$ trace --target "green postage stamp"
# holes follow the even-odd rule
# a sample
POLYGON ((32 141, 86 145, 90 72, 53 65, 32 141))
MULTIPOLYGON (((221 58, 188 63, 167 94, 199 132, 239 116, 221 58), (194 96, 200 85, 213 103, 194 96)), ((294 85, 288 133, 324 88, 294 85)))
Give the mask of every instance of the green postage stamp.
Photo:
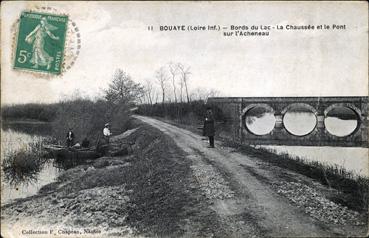
POLYGON ((22 13, 20 18, 18 35, 14 61, 14 68, 19 69, 23 69, 54 74, 60 74, 62 67, 67 27, 68 25, 68 16, 62 15, 56 15, 44 13, 39 13, 26 11, 22 13))

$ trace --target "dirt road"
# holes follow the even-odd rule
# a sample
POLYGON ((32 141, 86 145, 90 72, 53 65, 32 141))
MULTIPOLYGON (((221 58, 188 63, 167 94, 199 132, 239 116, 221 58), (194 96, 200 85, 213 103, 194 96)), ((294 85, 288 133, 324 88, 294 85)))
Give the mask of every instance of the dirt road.
POLYGON ((196 177, 208 198, 213 202, 211 207, 218 215, 223 228, 227 230, 229 235, 235 237, 255 237, 260 236, 287 237, 320 237, 350 235, 358 235, 364 230, 357 228, 327 223, 320 221, 305 213, 303 209, 296 206, 287 199, 276 192, 271 185, 265 182, 265 177, 270 180, 277 179, 274 171, 257 159, 234 152, 231 148, 223 147, 216 143, 216 148, 207 148, 207 142, 202 137, 191 132, 152 118, 137 116, 135 117, 157 128, 172 138, 179 147, 187 153, 187 158, 191 160, 193 164, 192 168, 196 177))

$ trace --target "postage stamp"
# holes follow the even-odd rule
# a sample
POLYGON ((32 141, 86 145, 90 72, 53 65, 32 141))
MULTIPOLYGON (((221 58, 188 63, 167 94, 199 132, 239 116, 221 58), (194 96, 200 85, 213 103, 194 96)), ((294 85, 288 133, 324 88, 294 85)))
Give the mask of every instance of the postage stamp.
POLYGON ((60 74, 62 70, 62 66, 64 54, 66 35, 68 23, 68 16, 64 15, 57 15, 45 13, 40 13, 28 11, 24 11, 21 15, 19 25, 18 35, 16 40, 17 44, 15 53, 14 64, 14 69, 27 69, 27 70, 43 72, 53 74, 60 74))

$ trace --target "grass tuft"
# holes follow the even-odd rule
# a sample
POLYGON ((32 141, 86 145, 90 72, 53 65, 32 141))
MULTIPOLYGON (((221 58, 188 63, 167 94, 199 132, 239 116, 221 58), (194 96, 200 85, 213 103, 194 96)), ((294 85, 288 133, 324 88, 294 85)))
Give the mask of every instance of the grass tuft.
POLYGON ((32 182, 36 181, 37 174, 41 171, 42 167, 46 161, 47 157, 45 152, 42 147, 43 141, 36 141, 27 144, 22 147, 18 150, 9 150, 4 153, 4 159, 2 162, 2 167, 4 174, 4 179, 11 184, 14 185, 24 182, 32 182))

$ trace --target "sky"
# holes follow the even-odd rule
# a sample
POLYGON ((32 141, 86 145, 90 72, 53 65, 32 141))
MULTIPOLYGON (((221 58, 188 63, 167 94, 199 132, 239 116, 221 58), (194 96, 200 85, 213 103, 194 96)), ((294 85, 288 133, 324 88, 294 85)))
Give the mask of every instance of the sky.
POLYGON ((130 74, 133 80, 142 83, 149 79, 155 84, 155 70, 171 62, 179 62, 190 67, 189 85, 191 90, 199 87, 218 90, 225 96, 368 96, 368 5, 364 2, 288 2, 151 2, 4 2, 1 7, 1 104, 28 103, 52 103, 78 93, 92 97, 101 96, 102 89, 107 87, 116 69, 120 68, 130 74), (68 14, 77 25, 81 34, 81 51, 74 65, 61 76, 46 79, 36 74, 13 69, 12 54, 14 47, 14 36, 12 29, 22 10, 33 9, 38 6, 47 6, 68 14), (345 30, 282 31, 272 30, 269 37, 244 36, 240 37, 224 37, 221 31, 206 31, 162 32, 158 29, 160 25, 186 25, 199 26, 216 25, 230 27, 230 25, 316 25, 325 24, 347 25, 345 30), (154 26, 154 31, 147 30, 148 26, 154 26))

